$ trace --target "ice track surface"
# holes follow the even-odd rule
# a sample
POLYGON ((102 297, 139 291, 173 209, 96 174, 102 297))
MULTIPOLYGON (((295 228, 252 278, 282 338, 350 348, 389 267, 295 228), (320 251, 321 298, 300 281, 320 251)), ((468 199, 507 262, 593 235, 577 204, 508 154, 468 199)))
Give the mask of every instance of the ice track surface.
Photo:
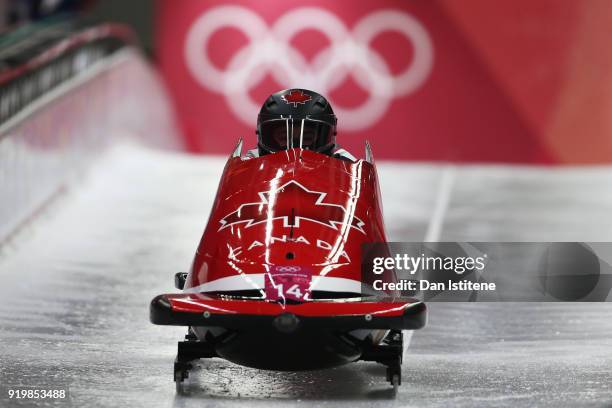
MULTIPOLYGON (((149 324, 148 303, 155 294, 173 291, 173 274, 188 267, 207 218, 225 159, 160 152, 123 144, 113 149, 75 186, 3 247, 0 257, 0 370, 1 406, 7 406, 6 388, 24 386, 47 388, 69 386, 70 402, 59 406, 151 407, 254 406, 502 406, 612 406, 612 304, 549 304, 527 303, 430 304, 429 326, 414 334, 403 364, 403 384, 395 397, 385 380, 383 366, 362 362, 331 370, 300 373, 279 373, 245 368, 217 359, 200 361, 187 382, 185 396, 176 396, 171 371, 177 343, 186 330, 149 324)), ((588 167, 554 170, 540 167, 468 166, 380 163, 379 168, 388 233, 391 240, 553 240, 612 240, 612 167, 588 167)), ((37 405, 55 405, 50 400, 37 405)))

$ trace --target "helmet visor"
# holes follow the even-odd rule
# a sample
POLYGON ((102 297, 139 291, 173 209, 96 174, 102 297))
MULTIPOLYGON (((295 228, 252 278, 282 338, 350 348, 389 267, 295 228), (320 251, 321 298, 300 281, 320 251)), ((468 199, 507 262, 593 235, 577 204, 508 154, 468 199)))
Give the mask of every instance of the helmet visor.
POLYGON ((322 152, 330 148, 333 143, 333 130, 331 125, 326 122, 313 119, 302 119, 284 118, 282 119, 272 119, 261 123, 259 129, 260 144, 269 151, 274 152, 295 148, 299 148, 322 152))

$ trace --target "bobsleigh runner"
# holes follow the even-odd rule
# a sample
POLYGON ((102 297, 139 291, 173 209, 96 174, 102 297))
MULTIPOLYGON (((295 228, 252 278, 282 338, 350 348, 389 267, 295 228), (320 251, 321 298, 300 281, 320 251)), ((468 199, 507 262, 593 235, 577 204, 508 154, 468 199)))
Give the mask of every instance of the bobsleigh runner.
MULTIPOLYGON (((420 329, 426 323, 426 306, 419 300, 399 297, 397 293, 375 294, 369 282, 363 282, 360 261, 362 243, 386 242, 377 177, 369 147, 366 143, 366 160, 346 160, 297 147, 255 157, 241 157, 242 142, 238 143, 224 170, 210 216, 189 272, 175 274, 175 285, 183 293, 159 295, 152 300, 150 307, 150 322, 160 325, 188 326, 184 341, 178 342, 178 352, 174 365, 174 378, 179 392, 194 359, 219 357, 241 365, 262 369, 295 371, 327 368, 362 360, 379 362, 387 366, 387 380, 395 387, 400 385, 403 348, 402 330, 420 329)), ((394 274, 384 278, 393 281, 394 274)))

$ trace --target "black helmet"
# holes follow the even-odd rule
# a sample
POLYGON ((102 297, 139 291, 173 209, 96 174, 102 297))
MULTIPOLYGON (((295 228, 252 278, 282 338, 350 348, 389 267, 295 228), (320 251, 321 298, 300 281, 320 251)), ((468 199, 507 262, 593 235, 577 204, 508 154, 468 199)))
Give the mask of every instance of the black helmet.
POLYGON ((302 148, 328 154, 332 151, 335 145, 336 125, 337 119, 327 99, 315 92, 303 89, 287 89, 271 95, 264 103, 258 116, 257 125, 258 145, 260 155, 276 152, 293 148, 302 148))

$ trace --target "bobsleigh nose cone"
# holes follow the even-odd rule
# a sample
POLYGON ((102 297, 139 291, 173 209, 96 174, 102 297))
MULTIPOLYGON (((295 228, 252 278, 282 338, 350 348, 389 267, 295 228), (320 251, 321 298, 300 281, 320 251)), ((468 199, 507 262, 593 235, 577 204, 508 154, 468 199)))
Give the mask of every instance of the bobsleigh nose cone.
POLYGON ((281 332, 286 333, 291 333, 295 331, 299 325, 300 321, 294 314, 288 313, 283 313, 275 318, 273 322, 274 326, 281 332))

